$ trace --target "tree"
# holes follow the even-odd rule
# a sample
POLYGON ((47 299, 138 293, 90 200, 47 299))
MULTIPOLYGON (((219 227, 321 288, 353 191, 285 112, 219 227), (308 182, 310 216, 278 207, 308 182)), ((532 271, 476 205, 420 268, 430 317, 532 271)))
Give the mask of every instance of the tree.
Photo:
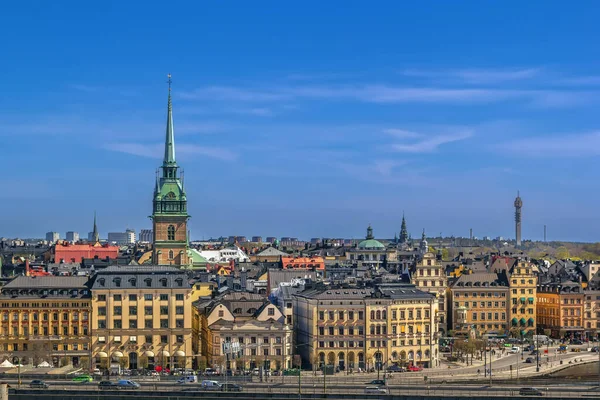
POLYGON ((109 358, 107 357, 101 357, 100 360, 100 368, 105 370, 109 368, 109 358))
MULTIPOLYGON (((198 357, 198 368, 200 371, 204 371, 207 367, 207 360, 205 356, 202 356, 198 357)), ((245 369, 245 366, 244 367, 245 369)))
POLYGON ((560 247, 556 249, 556 253, 555 254, 556 258, 561 259, 567 259, 570 257, 570 253, 566 246, 560 246, 560 247))
POLYGON ((138 358, 138 368, 145 369, 148 367, 149 363, 148 357, 144 355, 143 355, 138 358))
POLYGON ((127 368, 129 364, 129 360, 127 356, 123 356, 119 358, 118 361, 119 364, 122 369, 126 369, 127 368))

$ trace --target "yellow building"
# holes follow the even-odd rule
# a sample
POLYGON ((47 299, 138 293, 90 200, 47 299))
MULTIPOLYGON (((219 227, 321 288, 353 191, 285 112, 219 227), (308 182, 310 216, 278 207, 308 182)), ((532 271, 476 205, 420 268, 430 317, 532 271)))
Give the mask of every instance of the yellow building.
POLYGON ((76 367, 89 368, 90 356, 90 334, 89 319, 91 308, 91 297, 87 282, 87 277, 77 277, 65 276, 61 277, 47 276, 32 277, 20 276, 3 286, 0 293, 1 321, 0 352, 4 353, 15 364, 20 360, 21 364, 36 366, 45 361, 56 367, 71 364, 76 367))
POLYGON ((132 369, 151 368, 158 366, 165 368, 191 368, 195 363, 198 349, 193 346, 191 305, 192 291, 186 274, 178 268, 163 266, 112 266, 97 272, 94 278, 92 288, 93 301, 92 324, 92 351, 96 367, 105 368, 115 363, 132 369))
POLYGON ((452 327, 456 335, 467 335, 473 327, 479 335, 495 333, 501 335, 507 334, 509 329, 509 289, 506 274, 502 273, 477 273, 462 275, 451 288, 452 302, 452 327))
POLYGON ((438 313, 437 317, 439 324, 440 333, 445 335, 448 318, 447 315, 446 294, 448 286, 448 282, 444 267, 440 261, 438 261, 434 253, 428 251, 424 253, 420 260, 417 261, 414 272, 412 275, 412 283, 420 289, 436 296, 438 300, 438 313))
POLYGON ((316 287, 294 295, 294 314, 296 341, 295 353, 302 357, 303 365, 315 369, 328 365, 343 370, 347 368, 353 369, 382 368, 393 364, 400 365, 419 365, 430 367, 438 365, 437 341, 438 323, 436 319, 438 308, 436 297, 411 285, 389 283, 367 288, 335 287, 316 287))
POLYGON ((252 293, 242 292, 230 292, 210 300, 201 300, 193 304, 194 318, 199 337, 199 346, 201 354, 206 357, 207 364, 215 368, 221 370, 227 369, 242 370, 257 368, 279 370, 291 368, 292 328, 285 323, 283 315, 276 305, 270 303, 264 296, 252 293), (232 346, 240 350, 234 354, 228 354, 223 350, 232 346))
POLYGON ((514 336, 529 336, 535 334, 536 330, 536 307, 537 277, 534 273, 533 267, 528 261, 517 260, 510 270, 509 280, 510 296, 510 308, 511 334, 514 336))

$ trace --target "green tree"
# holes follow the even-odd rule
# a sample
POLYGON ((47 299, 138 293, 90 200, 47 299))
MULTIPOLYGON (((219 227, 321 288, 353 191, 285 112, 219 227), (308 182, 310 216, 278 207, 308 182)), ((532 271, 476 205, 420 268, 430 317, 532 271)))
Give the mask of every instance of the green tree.
POLYGON ((570 253, 567 247, 563 246, 561 246, 557 248, 555 254, 556 258, 561 259, 566 259, 570 257, 570 253))

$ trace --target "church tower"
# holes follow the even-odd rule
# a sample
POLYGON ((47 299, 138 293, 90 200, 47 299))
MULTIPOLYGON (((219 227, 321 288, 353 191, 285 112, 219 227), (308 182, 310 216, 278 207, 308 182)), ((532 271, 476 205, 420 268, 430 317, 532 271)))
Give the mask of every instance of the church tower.
POLYGON ((404 215, 404 212, 401 225, 400 238, 399 237, 400 244, 406 244, 408 241, 409 240, 406 222, 404 215))
POLYGON ((190 217, 187 213, 187 201, 181 177, 179 173, 175 157, 174 131, 172 113, 171 86, 171 76, 169 73, 169 85, 167 121, 164 158, 161 168, 162 174, 157 174, 154 192, 153 211, 151 218, 153 222, 153 264, 160 265, 170 265, 185 266, 189 265, 188 254, 188 247, 187 222, 190 217))

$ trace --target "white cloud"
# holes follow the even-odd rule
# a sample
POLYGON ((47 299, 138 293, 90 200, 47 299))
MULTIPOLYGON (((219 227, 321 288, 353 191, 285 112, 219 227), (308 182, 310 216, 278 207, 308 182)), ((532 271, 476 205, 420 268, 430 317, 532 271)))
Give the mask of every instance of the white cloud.
POLYGON ((467 139, 473 136, 473 131, 469 129, 465 129, 457 130, 451 129, 450 132, 432 135, 416 134, 417 136, 406 137, 407 139, 416 138, 421 138, 418 140, 406 143, 394 143, 388 146, 395 152, 412 153, 428 153, 436 151, 442 145, 467 139))
MULTIPOLYGON (((104 146, 108 150, 125 153, 139 156, 159 159, 163 157, 164 153, 164 144, 150 144, 128 143, 115 143, 104 146)), ((221 160, 224 161, 232 161, 236 159, 237 155, 229 149, 200 146, 189 144, 178 144, 175 148, 177 155, 189 156, 194 155, 199 155, 221 160)))
POLYGON ((531 157, 581 157, 600 156, 600 131, 595 131, 586 133, 559 135, 533 137, 516 140, 498 145, 503 154, 524 156, 531 157))
POLYGON ((354 101, 385 104, 402 103, 466 104, 485 104, 506 101, 523 101, 542 106, 565 106, 589 100, 590 93, 574 92, 562 90, 547 90, 541 89, 531 90, 484 88, 454 88, 432 87, 415 87, 374 84, 364 84, 360 85, 317 85, 295 86, 274 86, 260 89, 216 86, 201 88, 191 92, 181 93, 181 97, 190 100, 238 102, 243 103, 273 103, 298 99, 314 99, 338 101, 354 101))
POLYGON ((394 137, 398 139, 404 139, 417 138, 422 136, 422 134, 416 132, 400 129, 392 128, 390 129, 384 129, 383 132, 394 137))
POLYGON ((512 81, 524 80, 534 78, 540 75, 541 68, 524 68, 492 69, 470 68, 468 69, 432 70, 408 69, 401 71, 401 74, 410 77, 420 77, 424 78, 454 80, 464 83, 475 84, 483 84, 500 83, 512 81))

